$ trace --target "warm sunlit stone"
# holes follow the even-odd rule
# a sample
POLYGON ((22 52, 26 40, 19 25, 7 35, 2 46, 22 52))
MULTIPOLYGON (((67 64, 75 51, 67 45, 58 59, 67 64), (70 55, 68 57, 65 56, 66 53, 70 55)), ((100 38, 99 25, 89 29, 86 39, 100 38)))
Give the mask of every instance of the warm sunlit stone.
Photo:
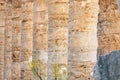
POLYGON ((97 40, 97 22, 99 10, 98 0, 70 0, 69 13, 69 28, 68 26, 69 32, 69 40, 68 45, 69 49, 68 56, 68 71, 69 71, 71 75, 70 76, 70 80, 93 80, 92 76, 93 74, 93 68, 97 59, 97 45, 98 47, 97 40))
POLYGON ((47 0, 37 0, 35 1, 34 2, 34 16, 33 23, 34 21, 33 32, 33 60, 39 60, 40 64, 39 70, 41 71, 41 76, 43 80, 47 80, 47 56, 48 58, 47 51, 47 32, 48 26, 47 28, 48 18, 47 4, 47 0))
POLYGON ((22 19, 21 17, 22 21, 21 36, 21 79, 24 80, 32 80, 32 74, 29 64, 29 59, 32 55, 33 45, 33 0, 22 0, 22 19))
MULTIPOLYGON (((70 72, 70 80, 93 80, 93 68, 96 62, 97 58, 97 46, 98 48, 98 56, 106 54, 110 51, 120 49, 120 29, 119 25, 120 25, 119 15, 117 3, 118 0, 0 0, 0 80, 33 80, 33 75, 30 68, 29 62, 33 60, 38 60, 41 64, 40 68, 43 80, 54 80, 55 78, 53 71, 53 65, 59 64, 60 68, 60 74, 62 79, 65 77, 64 73, 70 72), (100 5, 100 10, 98 9, 100 5)), ((112 72, 114 73, 117 69, 112 72)), ((117 72, 116 74, 115 74, 117 77, 117 72)), ((37 79, 38 80, 38 76, 37 79)))
POLYGON ((7 0, 6 0, 6 4, 5 9, 6 9, 5 13, 6 17, 5 15, 6 19, 5 20, 5 49, 4 56, 5 54, 4 59, 5 61, 4 62, 5 66, 4 64, 4 78, 7 80, 12 80, 11 76, 12 78, 11 74, 12 60, 12 3, 7 0))
POLYGON ((111 0, 113 1, 109 0, 100 0, 100 10, 98 22, 98 45, 99 43, 98 50, 98 55, 103 55, 107 54, 112 51, 115 50, 119 50, 120 48, 120 15, 118 11, 118 9, 117 0, 111 0))
POLYGON ((4 80, 4 47, 5 49, 4 45, 5 41, 4 42, 5 37, 4 33, 5 29, 5 0, 0 0, 0 80, 4 80))
POLYGON ((67 44, 68 40, 68 0, 49 0, 48 3, 48 74, 47 78, 48 80, 52 80, 56 78, 55 77, 52 71, 53 70, 53 66, 54 64, 58 64, 62 67, 61 68, 63 67, 67 67, 67 61, 68 49, 68 45, 67 47, 68 43, 67 44))

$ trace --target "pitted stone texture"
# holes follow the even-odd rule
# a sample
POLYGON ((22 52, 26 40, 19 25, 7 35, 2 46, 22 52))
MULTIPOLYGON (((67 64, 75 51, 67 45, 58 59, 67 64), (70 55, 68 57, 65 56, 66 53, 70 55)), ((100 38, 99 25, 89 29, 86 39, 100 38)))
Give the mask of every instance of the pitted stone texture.
POLYGON ((69 25, 68 29, 69 29, 68 45, 69 49, 68 58, 68 70, 71 74, 70 76, 70 80, 93 80, 92 75, 91 75, 93 67, 97 59, 96 57, 97 55, 97 45, 98 47, 97 38, 97 24, 99 9, 98 0, 70 0, 69 11, 69 25), (86 67, 87 68, 82 68, 84 67, 83 66, 86 67), (83 64, 81 64, 82 62, 83 64), (82 66, 80 65, 84 65, 82 66), (89 71, 86 71, 87 70, 89 71))
MULTIPOLYGON (((41 75, 43 80, 47 80, 47 59, 48 61, 47 49, 48 45, 47 44, 47 37, 48 33, 47 35, 48 29, 48 25, 47 27, 48 23, 48 13, 47 0, 38 0, 34 1, 34 17, 33 21, 34 19, 33 23, 34 21, 33 32, 33 54, 32 59, 34 60, 38 60, 40 63, 39 71, 41 71, 41 75)), ((37 79, 39 79, 38 76, 37 79)))
POLYGON ((13 12, 11 13, 13 13, 12 17, 13 17, 12 21, 13 19, 13 23, 12 27, 13 25, 12 30, 12 45, 13 43, 12 47, 12 51, 13 49, 12 54, 12 62, 13 60, 12 66, 15 67, 15 66, 19 68, 12 69, 12 80, 21 80, 21 62, 20 64, 21 58, 20 59, 21 51, 20 53, 21 47, 21 26, 22 26, 21 22, 22 16, 21 18, 22 14, 22 3, 21 5, 22 1, 20 0, 14 0, 12 1, 13 7, 13 12))
POLYGON ((67 48, 68 42, 67 44, 68 40, 68 3, 69 5, 68 0, 49 0, 48 3, 48 16, 49 14, 48 19, 49 19, 48 22, 48 28, 49 26, 48 31, 48 74, 47 79, 50 80, 51 80, 55 79, 53 75, 52 68, 53 65, 55 64, 64 65, 65 68, 67 64, 67 55, 68 51, 67 53, 68 46, 67 48))
POLYGON ((28 61, 25 61, 21 63, 21 79, 19 80, 32 80, 32 72, 29 65, 28 61))
POLYGON ((12 76, 11 74, 12 79, 10 80, 21 80, 21 76, 20 69, 21 71, 20 65, 21 64, 17 62, 13 62, 12 65, 11 69, 12 71, 12 76))
POLYGON ((107 0, 100 0, 99 5, 100 3, 100 10, 98 22, 98 41, 99 45, 98 50, 98 55, 104 55, 114 50, 119 50, 120 48, 120 44, 119 46, 120 42, 120 38, 119 40, 120 36, 120 26, 119 28, 120 22, 120 18, 118 10, 117 1, 118 0, 111 0, 113 1, 107 0))
POLYGON ((93 70, 95 63, 89 62, 83 62, 79 63, 74 63, 70 65, 74 66, 74 69, 71 70, 73 70, 70 74, 70 76, 73 75, 70 79, 73 80, 93 80, 93 70), (78 66, 79 66, 79 67, 78 68, 78 66))
POLYGON ((5 26, 5 35, 4 33, 5 37, 5 50, 4 55, 5 53, 4 60, 5 60, 4 63, 5 64, 4 67, 4 79, 8 80, 12 80, 11 76, 12 78, 11 74, 12 60, 12 24, 13 26, 12 21, 12 4, 10 2, 6 2, 6 11, 5 15, 6 13, 5 26))
POLYGON ((120 50, 116 51, 113 51, 107 55, 103 56, 99 56, 98 62, 97 63, 94 69, 94 80, 119 80, 120 78, 120 69, 119 71, 120 63, 120 50))
POLYGON ((33 0, 22 0, 22 20, 21 35, 21 63, 22 63, 21 67, 22 71, 21 69, 21 75, 22 73, 21 78, 23 80, 32 80, 32 73, 30 69, 30 67, 28 63, 31 56, 32 56, 33 42, 33 0))
POLYGON ((0 80, 4 80, 4 47, 5 49, 4 45, 5 41, 4 42, 5 38, 4 32, 5 28, 5 0, 1 0, 0 3, 0 80))

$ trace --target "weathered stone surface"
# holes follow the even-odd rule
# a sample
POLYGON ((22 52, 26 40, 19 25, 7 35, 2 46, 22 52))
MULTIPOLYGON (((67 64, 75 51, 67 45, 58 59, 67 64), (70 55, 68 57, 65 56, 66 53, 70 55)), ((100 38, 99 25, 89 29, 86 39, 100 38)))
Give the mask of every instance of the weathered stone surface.
MULTIPOLYGON (((20 67, 20 63, 16 62, 13 62, 12 65, 11 69, 12 71, 12 79, 10 80, 23 80, 19 77, 21 76, 20 72, 21 68, 20 67)), ((8 79, 7 78, 7 80, 8 80, 8 79)))
POLYGON ((68 54, 67 50, 68 52, 67 48, 68 50, 67 46, 68 42, 67 44, 68 40, 68 0, 49 0, 48 3, 48 28, 49 26, 48 31, 48 67, 47 65, 48 69, 48 74, 47 78, 48 80, 52 80, 56 78, 55 77, 52 71, 53 70, 53 66, 54 64, 58 64, 61 65, 61 69, 63 65, 64 68, 68 68, 66 67, 67 63, 67 52, 68 54))
POLYGON ((48 58, 47 51, 47 45, 48 47, 47 42, 47 35, 48 29, 47 31, 48 27, 47 28, 48 20, 48 14, 47 7, 48 9, 47 4, 47 0, 37 0, 35 1, 34 2, 34 17, 33 21, 34 19, 33 23, 34 21, 33 32, 33 55, 32 59, 35 60, 41 61, 40 62, 40 66, 39 70, 41 71, 41 75, 43 79, 43 80, 47 80, 47 58, 48 60, 47 56, 48 58))
POLYGON ((21 46, 21 26, 22 26, 21 22, 22 16, 21 18, 22 14, 22 3, 21 5, 22 1, 21 0, 17 0, 16 2, 16 0, 12 0, 13 7, 11 8, 13 8, 12 11, 13 9, 12 14, 12 18, 13 22, 11 23, 13 23, 12 28, 12 51, 13 49, 12 54, 12 62, 13 60, 12 65, 12 80, 21 80, 21 65, 20 60, 21 62, 21 55, 20 57, 21 53, 20 54, 21 46), (14 67, 18 67, 16 68, 14 70, 14 67), (19 1, 19 5, 18 3, 19 1))
POLYGON ((94 80, 119 80, 120 78, 120 69, 119 71, 120 63, 120 50, 116 51, 113 51, 107 55, 103 56, 99 56, 98 62, 97 63, 94 69, 94 80))
POLYGON ((21 80, 32 80, 32 72, 31 72, 29 64, 28 65, 29 59, 32 55, 33 43, 32 44, 33 40, 33 20, 32 22, 33 18, 33 1, 29 0, 22 0, 22 20, 21 35, 21 72, 22 76, 21 74, 21 80))
POLYGON ((4 45, 5 41, 4 43, 5 36, 4 34, 5 26, 5 2, 6 1, 2 0, 0 2, 0 80, 4 80, 4 47, 5 49, 4 45))
POLYGON ((68 41, 69 39, 68 45, 69 49, 68 58, 68 69, 71 75, 70 76, 70 80, 93 80, 92 75, 93 71, 92 70, 95 63, 97 59, 96 60, 97 52, 97 45, 98 47, 97 40, 97 23, 99 8, 98 4, 98 0, 70 0, 69 13, 69 26, 68 28, 69 32, 69 36, 68 41))
MULTIPOLYGON (((120 49, 120 39, 119 41, 120 33, 120 29, 119 25, 120 23, 118 11, 117 0, 76 0, 33 0, 0 0, 0 73, 0 80, 32 80, 32 73, 28 64, 29 59, 37 60, 39 59, 42 65, 41 69, 42 73, 45 77, 45 80, 53 80, 54 77, 52 73, 52 68, 53 64, 60 64, 61 70, 64 69, 67 71, 67 66, 70 73, 71 73, 70 80, 93 80, 93 68, 95 64, 96 60, 97 52, 97 31, 96 27, 98 21, 98 38, 99 42, 98 55, 105 54, 113 50, 120 49), (100 8, 99 19, 98 18, 98 1, 99 1, 100 8), (34 7, 32 6, 34 1, 34 7)), ((97 70, 96 75, 100 75, 98 70, 99 66, 97 64, 95 69, 97 70)), ((100 79, 100 76, 96 76, 98 80, 100 79)), ((114 74, 118 74, 115 71, 114 74)), ((104 57, 103 60, 107 57, 104 57)), ((116 63, 112 65, 116 65, 116 63)), ((114 80, 115 78, 111 78, 114 80)), ((106 62, 101 63, 107 63, 106 62)), ((107 72, 105 75, 106 76, 107 72)))
POLYGON ((98 50, 98 55, 104 55, 114 50, 119 50, 120 48, 120 44, 119 46, 120 42, 120 38, 119 40, 120 36, 120 26, 119 28, 120 22, 120 18, 118 10, 117 1, 118 0, 111 0, 113 1, 107 0, 100 0, 99 3, 100 7, 98 23, 98 45, 99 43, 98 50))
POLYGON ((118 8, 120 13, 120 0, 117 0, 118 8))
POLYGON ((5 61, 4 62, 5 66, 4 64, 4 72, 5 76, 4 74, 4 79, 8 80, 12 80, 11 76, 12 78, 11 73, 11 69, 12 65, 11 67, 12 61, 12 4, 6 0, 6 11, 5 15, 6 13, 5 26, 5 49, 4 56, 5 54, 4 59, 5 61))

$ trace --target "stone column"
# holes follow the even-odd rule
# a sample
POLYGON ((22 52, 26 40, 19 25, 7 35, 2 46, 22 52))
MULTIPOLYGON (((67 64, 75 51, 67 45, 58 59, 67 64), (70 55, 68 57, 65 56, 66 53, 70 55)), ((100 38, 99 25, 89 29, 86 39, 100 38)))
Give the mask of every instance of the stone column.
POLYGON ((66 69, 67 67, 67 55, 68 51, 67 53, 68 49, 67 45, 68 39, 68 0, 48 0, 48 23, 49 21, 48 26, 48 77, 47 75, 48 79, 49 80, 54 80, 55 78, 55 76, 53 76, 53 71, 52 73, 53 67, 54 64, 58 64, 61 68, 62 71, 62 68, 66 69))
POLYGON ((21 61, 20 54, 21 56, 21 51, 20 51, 22 46, 21 45, 21 24, 22 26, 21 21, 21 15, 22 11, 21 6, 21 0, 12 0, 13 9, 12 10, 13 16, 12 14, 13 18, 13 22, 11 23, 13 23, 12 30, 12 48, 13 46, 12 51, 13 49, 12 56, 12 60, 13 58, 12 63, 12 80, 22 80, 20 79, 21 77, 21 67, 20 66, 21 64, 20 59, 21 61))
POLYGON ((4 74, 4 79, 8 80, 12 80, 11 77, 11 69, 12 65, 11 67, 12 61, 12 2, 11 2, 8 0, 6 0, 6 9, 5 18, 6 16, 5 23, 5 50, 4 48, 5 51, 4 56, 5 54, 4 59, 5 60, 4 62, 5 66, 4 64, 4 72, 5 76, 4 74))
POLYGON ((0 80, 4 80, 4 45, 5 47, 4 42, 5 38, 4 34, 5 26, 5 0, 1 0, 0 3, 0 80))
POLYGON ((120 15, 118 11, 117 0, 100 0, 99 2, 100 6, 100 10, 98 22, 98 45, 99 43, 98 50, 98 55, 103 55, 107 54, 112 51, 115 50, 119 50, 120 48, 120 44, 119 46, 120 42, 120 25, 119 27, 120 23, 120 15))
POLYGON ((97 23, 99 8, 98 4, 98 0, 70 0, 69 13, 69 41, 68 48, 69 51, 68 56, 68 69, 70 73, 70 80, 93 80, 93 69, 96 61, 97 53, 97 45, 98 47, 97 40, 97 23))
POLYGON ((32 51, 33 43, 32 45, 33 37, 33 0, 22 0, 22 20, 21 35, 21 80, 31 80, 32 78, 32 74, 29 64, 29 60, 32 55, 32 51))
POLYGON ((40 66, 39 70, 43 79, 46 80, 47 70, 47 32, 48 26, 47 28, 48 17, 47 4, 47 0, 35 0, 34 3, 34 17, 33 21, 34 19, 33 34, 33 60, 39 60, 40 62, 40 66))

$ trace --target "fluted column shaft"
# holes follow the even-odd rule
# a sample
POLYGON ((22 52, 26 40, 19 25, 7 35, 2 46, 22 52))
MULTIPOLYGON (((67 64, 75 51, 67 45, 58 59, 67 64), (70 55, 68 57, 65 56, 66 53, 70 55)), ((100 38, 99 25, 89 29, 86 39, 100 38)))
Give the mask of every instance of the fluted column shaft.
POLYGON ((55 64, 57 64, 61 67, 61 71, 63 68, 67 70, 67 55, 68 51, 67 53, 68 49, 67 46, 68 42, 67 44, 68 40, 68 0, 48 0, 48 80, 52 80, 55 79, 54 73, 52 72, 53 68, 54 63, 55 64))
POLYGON ((12 13, 13 19, 12 17, 13 22, 11 23, 13 23, 12 30, 12 52, 13 50, 12 55, 12 80, 21 80, 21 30, 22 22, 21 21, 22 17, 21 13, 22 15, 22 10, 21 6, 22 8, 21 4, 21 0, 17 0, 16 2, 16 0, 12 0, 12 7, 13 5, 12 9, 12 13))
POLYGON ((98 4, 98 0, 68 0, 70 1, 69 12, 69 39, 68 45, 69 49, 68 56, 68 69, 71 75, 70 76, 70 80, 93 80, 92 76, 93 70, 94 65, 96 61, 97 51, 97 23, 99 8, 98 4))
POLYGON ((5 34, 4 36, 5 28, 5 0, 1 0, 0 3, 0 80, 4 80, 4 49, 5 43, 4 45, 5 41, 4 43, 5 39, 5 34))
POLYGON ((48 57, 47 52, 47 32, 48 26, 47 28, 48 17, 47 4, 47 0, 35 0, 34 3, 34 16, 33 23, 34 21, 33 32, 33 60, 39 60, 41 65, 40 64, 39 70, 43 79, 46 80, 47 70, 47 55, 48 57))
POLYGON ((30 67, 28 63, 29 63, 29 60, 32 55, 32 50, 33 42, 32 44, 33 38, 33 0, 22 0, 22 21, 21 36, 21 79, 24 80, 31 80, 32 78, 32 73, 30 67))
POLYGON ((12 65, 11 67, 12 61, 12 2, 11 2, 8 0, 6 0, 6 12, 5 16, 6 14, 5 18, 6 16, 5 23, 5 35, 4 33, 5 37, 5 51, 4 56, 5 54, 4 59, 5 60, 4 62, 5 66, 4 64, 4 72, 5 76, 4 74, 4 79, 8 80, 12 80, 11 77, 11 69, 12 65))

